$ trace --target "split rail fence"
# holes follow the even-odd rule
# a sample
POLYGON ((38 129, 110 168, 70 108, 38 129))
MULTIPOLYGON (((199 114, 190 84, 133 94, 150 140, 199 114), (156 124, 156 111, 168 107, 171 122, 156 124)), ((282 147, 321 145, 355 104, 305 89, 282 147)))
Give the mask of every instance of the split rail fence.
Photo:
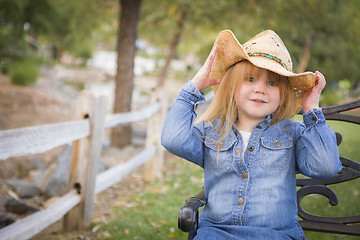
POLYGON ((150 180, 160 175, 163 162, 163 151, 160 144, 161 123, 167 111, 166 100, 160 101, 153 96, 152 103, 138 111, 110 115, 106 116, 107 96, 96 96, 88 92, 79 93, 77 104, 77 119, 82 119, 80 120, 0 131, 0 160, 23 155, 42 153, 62 145, 72 143, 72 152, 67 189, 67 193, 47 208, 24 218, 10 225, 0 229, 0 239, 4 240, 11 239, 29 239, 63 218, 64 230, 79 229, 89 226, 93 217, 94 196, 110 187, 141 165, 145 164, 144 178, 150 180), (129 160, 97 174, 98 165, 101 157, 104 130, 137 122, 147 120, 145 149, 137 155, 129 160))

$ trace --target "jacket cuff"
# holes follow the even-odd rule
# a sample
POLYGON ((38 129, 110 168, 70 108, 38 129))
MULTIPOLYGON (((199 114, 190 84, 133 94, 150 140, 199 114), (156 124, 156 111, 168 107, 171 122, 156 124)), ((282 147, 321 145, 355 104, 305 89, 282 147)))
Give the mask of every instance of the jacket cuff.
POLYGON ((202 93, 192 81, 188 81, 184 87, 183 86, 181 93, 180 91, 180 96, 190 100, 190 103, 193 104, 197 105, 200 103, 204 102, 205 100, 204 94, 202 93))
POLYGON ((303 120, 306 127, 310 127, 316 125, 320 123, 325 123, 325 118, 324 116, 321 108, 317 108, 319 109, 314 109, 307 112, 308 113, 303 114, 303 120))

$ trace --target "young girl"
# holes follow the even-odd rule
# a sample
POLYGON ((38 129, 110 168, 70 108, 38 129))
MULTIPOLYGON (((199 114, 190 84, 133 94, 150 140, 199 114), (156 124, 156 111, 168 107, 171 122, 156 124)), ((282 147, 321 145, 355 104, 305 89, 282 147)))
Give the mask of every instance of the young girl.
POLYGON ((298 74, 293 73, 290 55, 280 38, 272 30, 264 31, 241 46, 230 30, 221 31, 209 56, 204 65, 192 80, 185 85, 171 109, 165 122, 162 134, 162 144, 169 151, 204 168, 204 186, 207 202, 200 215, 199 226, 195 239, 272 239, 306 239, 297 219, 296 188, 296 175, 297 171, 312 178, 325 178, 333 176, 341 169, 335 135, 326 124, 322 111, 318 106, 320 94, 325 85, 325 77, 319 72, 313 73, 309 72, 298 74), (195 112, 197 105, 204 101, 204 95, 199 91, 210 86, 214 89, 215 96, 206 112, 194 123, 197 116, 195 112), (304 124, 288 120, 300 110, 302 104, 304 124))

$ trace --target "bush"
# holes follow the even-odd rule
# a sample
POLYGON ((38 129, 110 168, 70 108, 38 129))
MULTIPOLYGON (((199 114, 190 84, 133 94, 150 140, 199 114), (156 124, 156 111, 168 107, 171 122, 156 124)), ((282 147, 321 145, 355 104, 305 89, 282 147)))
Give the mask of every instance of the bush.
POLYGON ((326 90, 322 92, 320 99, 320 106, 324 107, 327 106, 337 105, 340 101, 341 100, 338 94, 338 93, 337 89, 333 88, 329 89, 326 89, 326 90))
POLYGON ((23 59, 12 60, 8 65, 8 71, 10 79, 13 84, 25 86, 31 85, 35 83, 39 74, 40 61, 36 59, 26 58, 21 58, 23 59))
POLYGON ((347 100, 349 98, 351 98, 350 90, 351 88, 351 83, 348 79, 344 79, 334 83, 333 83, 327 88, 322 92, 320 100, 320 106, 329 106, 336 105, 347 100))

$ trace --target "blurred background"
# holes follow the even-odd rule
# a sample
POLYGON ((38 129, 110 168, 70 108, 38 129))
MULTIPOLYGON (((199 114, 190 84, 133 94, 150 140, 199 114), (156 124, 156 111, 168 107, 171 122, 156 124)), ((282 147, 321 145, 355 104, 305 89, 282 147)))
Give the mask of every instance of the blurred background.
MULTIPOLYGON (((79 91, 86 90, 108 95, 110 102, 108 112, 127 112, 147 105, 156 89, 162 89, 172 103, 182 86, 194 76, 207 57, 218 33, 224 29, 232 30, 241 44, 263 30, 272 29, 282 38, 292 57, 294 72, 321 71, 326 77, 327 85, 322 95, 321 106, 328 106, 359 99, 360 93, 360 0, 221 0, 214 1, 204 0, 77 0, 0 0, 0 130, 69 120, 74 118, 73 109, 79 91)), ((142 181, 133 188, 139 192, 116 202, 118 208, 115 220, 110 224, 101 218, 86 237, 92 239, 165 239, 169 238, 184 239, 185 235, 176 229, 176 216, 181 204, 189 194, 194 194, 202 185, 202 171, 176 161, 164 172, 164 178, 147 189, 137 190, 145 185, 142 181), (144 231, 143 235, 138 238, 131 234, 144 231), (161 196, 166 203, 157 205, 161 196), (135 226, 130 223, 131 218, 139 223, 135 226), (135 211, 139 219, 130 217, 135 211), (166 216, 160 216, 159 207, 166 216), (175 220, 167 219, 173 213, 175 220), (160 217, 150 220, 157 213, 160 217), (123 220, 122 225, 117 224, 123 220)), ((30 170, 35 168, 33 160, 27 162, 29 166, 20 165, 20 159, 16 166, 1 165, 0 178, 28 177, 30 170)), ((120 148, 129 145, 134 131, 144 132, 141 125, 132 129, 128 127, 120 128, 112 133, 111 145, 120 148)), ((356 201, 359 193, 356 185, 340 189, 346 191, 349 209, 340 209, 340 214, 359 213, 359 205, 356 201)), ((351 137, 348 141, 356 144, 359 140, 352 127, 333 124, 332 128, 345 129, 351 137)), ((353 160, 360 152, 353 145, 346 145, 345 151, 353 160)), ((45 156, 35 163, 45 168, 50 167, 52 156, 45 156)), ((321 235, 307 235, 317 239, 346 239, 338 236, 321 235)), ((309 200, 308 207, 313 210, 327 202, 321 198, 318 206, 309 200)), ((325 209, 319 214, 325 214, 329 211, 325 209)), ((336 216, 339 212, 330 213, 336 216)))
MULTIPOLYGON (((319 70, 325 74, 328 84, 322 104, 331 105, 347 98, 359 96, 360 60, 360 19, 358 15, 360 4, 357 0, 330 0, 326 1, 316 0, 289 1, 283 0, 268 1, 264 0, 220 0, 216 1, 162 0, 144 0, 135 8, 125 6, 124 12, 139 11, 139 16, 123 26, 130 28, 137 23, 136 54, 134 73, 138 75, 160 76, 164 67, 167 56, 171 55, 172 60, 170 69, 167 73, 167 78, 189 80, 202 64, 212 46, 218 32, 224 29, 231 29, 242 44, 259 32, 268 29, 274 30, 283 39, 293 58, 295 72, 319 70)), ((75 64, 83 67, 92 66, 100 68, 108 74, 115 76, 117 49, 119 49, 121 1, 109 0, 56 1, 44 0, 0 0, 0 64, 1 72, 10 76, 11 83, 29 85, 35 83, 41 66, 53 67, 59 63, 75 64)))

